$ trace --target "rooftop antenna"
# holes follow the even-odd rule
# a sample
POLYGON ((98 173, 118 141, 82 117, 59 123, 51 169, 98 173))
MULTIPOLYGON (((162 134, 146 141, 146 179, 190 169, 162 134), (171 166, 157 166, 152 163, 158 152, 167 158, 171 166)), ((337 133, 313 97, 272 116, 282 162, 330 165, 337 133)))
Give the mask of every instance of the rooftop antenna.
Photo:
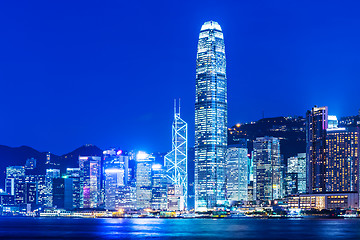
POLYGON ((176 115, 176 99, 174 99, 174 115, 176 115))
POLYGON ((181 107, 180 105, 181 101, 180 103, 181 99, 179 97, 179 112, 178 113, 180 117, 180 109, 181 107))

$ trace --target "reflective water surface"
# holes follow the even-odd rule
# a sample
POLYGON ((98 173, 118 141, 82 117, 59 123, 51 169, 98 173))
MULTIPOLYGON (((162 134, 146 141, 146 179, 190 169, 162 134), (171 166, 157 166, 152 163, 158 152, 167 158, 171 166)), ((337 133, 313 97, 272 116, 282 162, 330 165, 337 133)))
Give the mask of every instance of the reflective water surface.
POLYGON ((76 219, 54 218, 0 218, 0 238, 3 239, 217 239, 329 239, 360 239, 360 219, 272 219, 268 220, 264 219, 159 219, 76 219))

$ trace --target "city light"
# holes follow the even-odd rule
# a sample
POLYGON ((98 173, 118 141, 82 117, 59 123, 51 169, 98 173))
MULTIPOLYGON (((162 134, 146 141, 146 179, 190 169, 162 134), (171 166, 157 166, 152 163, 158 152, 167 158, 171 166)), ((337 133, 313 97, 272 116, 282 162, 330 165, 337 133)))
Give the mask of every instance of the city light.
POLYGON ((162 165, 160 164, 154 164, 153 166, 152 164, 152 169, 155 170, 161 170, 162 169, 162 165))
POLYGON ((105 169, 105 173, 120 173, 124 171, 121 169, 105 169))
POLYGON ((142 151, 139 151, 136 156, 137 160, 146 160, 148 157, 150 155, 142 151))

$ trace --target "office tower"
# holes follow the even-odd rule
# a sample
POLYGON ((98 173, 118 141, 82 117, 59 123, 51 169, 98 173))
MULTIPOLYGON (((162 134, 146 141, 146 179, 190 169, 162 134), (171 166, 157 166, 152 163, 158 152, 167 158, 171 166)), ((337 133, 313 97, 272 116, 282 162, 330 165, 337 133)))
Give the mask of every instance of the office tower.
POLYGON ((46 169, 46 176, 50 178, 50 179, 53 178, 59 178, 60 176, 60 169, 46 169))
POLYGON ((249 162, 248 155, 248 149, 240 146, 239 147, 235 146, 230 146, 232 147, 228 147, 226 157, 226 177, 227 183, 226 185, 227 199, 232 202, 248 201, 248 166, 249 162))
POLYGON ((80 172, 80 168, 68 168, 66 169, 65 182, 65 200, 64 207, 67 209, 75 209, 80 208, 81 196, 80 172))
POLYGON ((338 121, 336 116, 334 115, 328 115, 328 129, 333 129, 338 128, 338 121))
POLYGON ((76 201, 74 198, 74 191, 76 191, 73 186, 73 181, 77 178, 72 178, 67 175, 62 176, 64 177, 58 178, 54 178, 52 182, 53 188, 52 186, 53 192, 52 190, 53 207, 58 208, 62 208, 66 209, 71 210, 77 207, 79 207, 74 204, 76 201))
POLYGON ((4 205, 13 205, 15 204, 14 195, 11 195, 4 192, 0 192, 0 205, 2 205, 2 212, 4 208, 4 205))
POLYGON ((106 169, 105 172, 105 179, 106 177, 105 184, 105 209, 110 210, 116 210, 116 202, 118 194, 118 189, 125 186, 123 183, 123 180, 119 175, 123 174, 122 169, 117 168, 113 168, 111 169, 106 169))
POLYGON ((167 179, 165 168, 160 164, 154 164, 152 167, 152 193, 151 204, 151 208, 157 210, 167 210, 167 195, 168 177, 167 179))
POLYGON ((44 203, 46 207, 52 207, 53 201, 53 179, 55 178, 59 178, 60 176, 60 169, 46 169, 46 176, 45 183, 46 187, 45 192, 45 199, 44 203))
POLYGON ((119 188, 117 193, 118 195, 117 201, 116 203, 116 207, 119 209, 131 210, 136 208, 136 195, 137 189, 135 183, 129 183, 129 185, 122 187, 119 188))
POLYGON ((327 129, 326 144, 326 164, 325 162, 326 169, 325 184, 327 192, 355 192, 359 190, 359 135, 358 128, 343 128, 327 129))
POLYGON ((25 175, 25 170, 24 166, 10 166, 6 168, 6 172, 5 187, 5 192, 9 194, 14 195, 15 193, 15 179, 19 177, 24 177, 25 175))
POLYGON ((170 184, 175 185, 181 186, 183 190, 185 205, 186 206, 187 197, 188 193, 188 182, 187 159, 188 161, 187 153, 188 149, 187 138, 187 123, 181 119, 180 114, 180 100, 179 103, 179 110, 176 109, 176 101, 174 107, 174 120, 172 126, 172 151, 167 154, 164 159, 165 159, 166 174, 170 181, 170 184))
POLYGON ((105 185, 104 183, 105 189, 105 208, 109 210, 116 210, 120 208, 117 203, 119 202, 119 195, 118 193, 119 189, 125 187, 128 183, 129 179, 128 172, 129 158, 130 156, 126 154, 121 150, 110 149, 110 150, 104 151, 104 167, 105 185))
POLYGON ((53 190, 52 194, 53 196, 53 207, 58 208, 64 208, 65 204, 65 179, 63 178, 54 178, 52 182, 53 186, 52 188, 53 190))
POLYGON ((6 178, 13 178, 25 176, 25 170, 24 166, 10 166, 6 168, 6 178))
POLYGON ((27 183, 36 183, 36 204, 45 205, 47 201, 46 188, 46 176, 44 175, 26 175, 24 176, 26 184, 27 183))
POLYGON ((22 204, 31 204, 33 205, 38 203, 37 192, 37 184, 35 180, 33 178, 24 176, 22 177, 17 177, 15 180, 15 204, 19 205, 22 204))
POLYGON ((282 179, 281 166, 280 147, 280 143, 278 138, 272 137, 262 137, 256 139, 253 144, 254 146, 254 167, 256 196, 256 200, 264 201, 277 199, 282 197, 282 179))
POLYGON ((103 152, 103 176, 102 180, 105 208, 114 210, 120 208, 120 202, 124 202, 120 198, 119 191, 123 188, 128 185, 132 178, 131 173, 132 175, 131 159, 132 161, 133 156, 132 152, 128 152, 118 149, 112 148, 103 152))
POLYGON ((306 178, 306 153, 298 153, 297 157, 298 161, 298 193, 306 193, 306 183, 307 179, 306 178))
POLYGON ((306 128, 307 150, 307 191, 310 193, 318 193, 325 192, 325 170, 326 154, 325 150, 326 146, 326 130, 328 127, 328 107, 314 107, 311 111, 307 111, 306 118, 306 128))
POLYGON ((137 153, 136 158, 136 207, 139 209, 146 209, 151 207, 152 187, 151 185, 152 183, 151 179, 152 167, 154 163, 154 157, 149 154, 141 151, 137 153))
POLYGON ((297 157, 290 157, 289 159, 288 157, 287 164, 287 172, 290 173, 297 173, 298 171, 298 161, 297 157))
POLYGON ((121 169, 121 175, 117 176, 121 179, 121 185, 127 185, 131 177, 130 178, 129 169, 129 162, 131 159, 131 153, 123 151, 118 149, 112 148, 113 149, 105 150, 103 153, 104 158, 103 165, 104 171, 107 169, 113 169, 113 168, 117 169, 121 169))
POLYGON ((100 180, 101 168, 100 170, 101 162, 101 157, 91 156, 79 156, 80 180, 80 186, 81 184, 80 192, 81 196, 80 201, 80 208, 97 208, 99 204, 100 192, 100 180))
POLYGON ((202 211, 224 205, 226 198, 225 187, 225 157, 227 145, 227 90, 226 67, 225 48, 222 30, 219 24, 213 21, 203 23, 199 36, 197 55, 196 81, 195 118, 195 210, 202 211))
POLYGON ((255 185, 254 176, 254 155, 252 150, 251 154, 248 154, 248 184, 247 189, 248 187, 248 193, 247 195, 248 201, 252 201, 255 200, 255 196, 256 196, 254 185, 255 185))
POLYGON ((183 194, 183 190, 181 185, 169 185, 167 189, 167 210, 170 211, 176 211, 183 210, 184 208, 183 194))
POLYGON ((188 150, 188 168, 187 166, 188 172, 188 193, 187 204, 186 208, 189 210, 194 209, 195 207, 195 149, 194 147, 190 147, 188 150))
POLYGON ((298 177, 297 173, 286 173, 284 178, 285 192, 285 196, 288 196, 293 195, 298 193, 298 177))
POLYGON ((300 153, 296 155, 298 156, 288 158, 287 163, 287 170, 286 175, 289 176, 285 179, 288 181, 294 181, 295 177, 296 179, 296 188, 292 193, 292 194, 299 193, 306 193, 306 153, 300 153))

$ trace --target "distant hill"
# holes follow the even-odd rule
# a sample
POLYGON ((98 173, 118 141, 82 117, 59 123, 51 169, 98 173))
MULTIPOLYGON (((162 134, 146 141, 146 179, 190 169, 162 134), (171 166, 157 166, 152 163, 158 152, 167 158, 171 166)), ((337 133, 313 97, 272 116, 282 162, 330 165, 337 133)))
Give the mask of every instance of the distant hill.
POLYGON ((294 156, 298 153, 306 153, 306 141, 305 126, 306 120, 302 117, 275 117, 273 118, 264 118, 254 122, 243 124, 236 125, 228 129, 228 144, 231 145, 239 143, 239 138, 245 138, 250 140, 249 149, 252 150, 252 141, 259 137, 269 136, 276 137, 280 139, 280 151, 284 158, 285 163, 288 158, 294 156))
POLYGON ((69 153, 59 156, 51 154, 51 159, 50 164, 46 164, 46 158, 47 152, 40 152, 30 147, 26 146, 15 147, 11 147, 0 145, 0 188, 4 189, 4 183, 6 175, 6 167, 11 166, 24 166, 27 159, 32 158, 36 158, 36 168, 31 170, 26 170, 26 174, 45 174, 47 168, 55 168, 60 169, 63 174, 66 170, 66 168, 73 168, 78 167, 78 159, 79 155, 86 156, 102 156, 103 151, 99 148, 93 145, 85 145, 80 147, 69 153))
POLYGON ((60 164, 60 166, 64 167, 61 169, 65 172, 66 168, 75 168, 79 167, 78 157, 81 155, 82 156, 97 156, 102 157, 103 151, 103 150, 94 145, 88 144, 82 146, 67 154, 60 156, 56 163, 60 164))

